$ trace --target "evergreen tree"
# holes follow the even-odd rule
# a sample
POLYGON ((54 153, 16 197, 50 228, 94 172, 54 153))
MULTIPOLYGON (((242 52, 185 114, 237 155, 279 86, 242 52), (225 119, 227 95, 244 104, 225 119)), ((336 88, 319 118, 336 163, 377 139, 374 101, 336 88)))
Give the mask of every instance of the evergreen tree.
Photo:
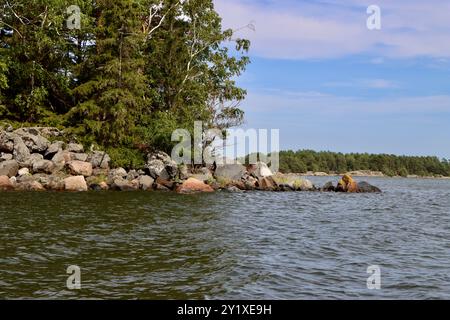
POLYGON ((81 84, 73 90, 80 103, 70 111, 70 119, 77 128, 76 132, 85 137, 90 137, 92 141, 108 147, 134 144, 138 138, 134 136, 137 125, 136 121, 149 103, 147 95, 147 83, 144 75, 143 36, 140 27, 138 2, 134 0, 98 0, 97 5, 97 17, 95 31, 95 54, 90 56, 84 63, 84 69, 88 71, 91 65, 93 78, 81 84))
POLYGON ((0 46, 8 62, 8 88, 4 94, 5 106, 0 113, 1 117, 22 122, 39 123, 52 123, 56 121, 55 114, 63 113, 68 110, 70 100, 69 83, 66 72, 69 61, 67 53, 67 44, 63 35, 64 10, 65 6, 63 0, 16 0, 14 1, 6 1, 0 8, 0 46))

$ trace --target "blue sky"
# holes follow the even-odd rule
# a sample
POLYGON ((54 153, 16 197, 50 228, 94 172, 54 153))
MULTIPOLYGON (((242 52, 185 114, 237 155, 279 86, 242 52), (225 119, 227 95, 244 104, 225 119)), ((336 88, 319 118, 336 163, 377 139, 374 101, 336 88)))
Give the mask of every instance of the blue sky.
POLYGON ((256 29, 243 28, 238 35, 252 40, 251 58, 252 62, 245 73, 238 81, 240 85, 248 90, 248 96, 242 106, 246 113, 246 128, 280 129, 280 149, 308 149, 347 152, 362 152, 416 155, 435 155, 450 159, 450 1, 422 1, 416 0, 402 1, 326 0, 322 1, 258 0, 215 0, 217 10, 222 15, 224 26, 236 29, 252 22, 256 29), (366 26, 367 15, 366 10, 370 4, 377 4, 381 10, 381 30, 368 30, 366 26))

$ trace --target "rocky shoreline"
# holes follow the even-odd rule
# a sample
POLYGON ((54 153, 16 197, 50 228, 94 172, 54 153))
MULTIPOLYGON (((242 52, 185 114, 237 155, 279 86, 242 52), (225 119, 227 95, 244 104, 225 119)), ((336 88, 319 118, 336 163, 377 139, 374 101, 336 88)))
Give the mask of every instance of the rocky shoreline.
POLYGON ((405 179, 403 178, 414 179, 450 179, 450 177, 446 176, 429 176, 407 175, 406 177, 400 176, 389 176, 379 171, 361 170, 354 171, 343 173, 337 173, 315 172, 309 172, 298 174, 292 173, 292 175, 300 176, 305 177, 338 177, 346 174, 355 177, 367 177, 374 178, 372 177, 381 178, 398 178, 405 179))
POLYGON ((111 159, 107 153, 97 150, 85 151, 83 145, 73 142, 65 142, 62 133, 54 128, 33 128, 27 128, 0 130, 0 191, 70 191, 79 192, 92 190, 143 191, 173 191, 180 193, 213 192, 220 190, 239 192, 255 190, 268 191, 312 191, 362 193, 369 192, 381 192, 381 190, 365 182, 356 183, 350 175, 345 175, 336 186, 331 181, 319 189, 308 180, 294 175, 273 174, 266 164, 262 162, 247 166, 237 163, 198 168, 184 165, 178 165, 165 152, 155 152, 148 154, 145 168, 140 170, 128 170, 110 167, 111 159))

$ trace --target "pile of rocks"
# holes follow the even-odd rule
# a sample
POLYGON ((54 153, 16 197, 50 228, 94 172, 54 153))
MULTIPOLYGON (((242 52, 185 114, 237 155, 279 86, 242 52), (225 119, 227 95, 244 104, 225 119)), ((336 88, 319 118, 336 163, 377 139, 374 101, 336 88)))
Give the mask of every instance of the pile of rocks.
POLYGON ((52 128, 23 128, 16 130, 0 130, 0 190, 13 190, 30 191, 49 190, 88 191, 87 178, 100 175, 109 170, 110 158, 105 152, 97 151, 85 153, 83 145, 76 143, 66 143, 61 140, 62 134, 59 130, 52 128))
POLYGON ((342 179, 338 182, 337 186, 333 186, 333 182, 329 182, 324 185, 320 190, 326 192, 335 192, 356 193, 380 193, 381 191, 379 188, 372 185, 367 182, 363 181, 358 183, 349 175, 347 174, 342 177, 342 179))
POLYGON ((138 170, 126 170, 122 168, 110 168, 110 156, 102 151, 85 152, 83 145, 76 143, 65 143, 62 138, 62 133, 53 128, 22 128, 17 130, 0 130, 0 190, 37 191, 49 190, 56 191, 121 190, 120 191, 149 190, 175 191, 179 193, 210 192, 221 190, 240 192, 252 190, 273 191, 317 191, 372 192, 378 189, 365 183, 356 184, 352 179, 345 176, 337 186, 328 185, 321 189, 316 188, 309 180, 290 175, 274 174, 265 163, 261 162, 248 166, 237 163, 230 163, 199 168, 177 164, 165 152, 153 152, 149 154, 145 168, 138 170))

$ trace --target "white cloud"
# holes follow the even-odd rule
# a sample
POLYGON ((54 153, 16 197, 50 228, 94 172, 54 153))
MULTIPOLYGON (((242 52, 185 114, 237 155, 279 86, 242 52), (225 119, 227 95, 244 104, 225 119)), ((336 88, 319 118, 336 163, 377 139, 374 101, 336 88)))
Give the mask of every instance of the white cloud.
POLYGON ((246 111, 270 114, 283 114, 291 115, 295 113, 299 115, 312 114, 316 116, 348 115, 351 119, 360 116, 366 117, 373 115, 381 115, 388 116, 394 114, 402 114, 409 116, 414 114, 421 115, 439 114, 443 113, 450 114, 450 95, 444 95, 390 98, 364 99, 356 97, 346 97, 327 94, 315 93, 315 95, 310 95, 300 94, 296 95, 289 92, 272 92, 269 90, 264 92, 254 92, 250 93, 244 105, 246 111))
POLYGON ((397 82, 385 79, 358 79, 353 81, 347 81, 329 82, 324 84, 324 86, 329 87, 353 87, 359 88, 382 89, 395 89, 401 87, 397 82))
POLYGON ((418 0, 403 1, 381 0, 376 1, 382 12, 382 30, 371 31, 366 28, 366 8, 374 1, 343 0, 339 1, 303 2, 299 4, 288 0, 266 1, 262 3, 258 1, 222 0, 215 0, 217 9, 224 19, 224 26, 236 29, 253 21, 257 31, 246 29, 241 30, 242 35, 252 40, 252 54, 269 58, 299 59, 334 58, 355 54, 368 53, 378 57, 378 63, 384 57, 398 58, 423 56, 436 57, 450 57, 450 25, 449 21, 450 3, 437 0, 424 1, 418 0))

